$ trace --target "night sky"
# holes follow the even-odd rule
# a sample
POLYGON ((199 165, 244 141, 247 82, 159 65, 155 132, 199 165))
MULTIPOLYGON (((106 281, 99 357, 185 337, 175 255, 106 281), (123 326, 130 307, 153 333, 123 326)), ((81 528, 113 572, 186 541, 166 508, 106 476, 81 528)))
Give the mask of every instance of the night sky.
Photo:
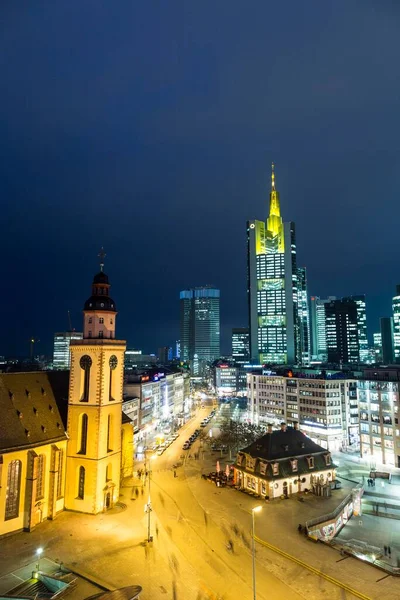
POLYGON ((298 264, 308 267, 309 293, 322 296, 366 293, 370 336, 378 328, 378 316, 389 316, 395 284, 399 283, 400 161, 399 145, 400 95, 400 6, 397 0, 219 1, 49 0, 4 0, 1 7, 0 36, 1 89, 0 102, 0 146, 2 287, 0 353, 28 355, 31 335, 41 339, 36 352, 51 353, 53 332, 68 329, 67 309, 71 310, 74 328, 81 329, 83 303, 90 294, 92 276, 98 269, 97 255, 102 244, 107 252, 106 265, 118 311, 117 336, 148 352, 179 338, 179 290, 209 283, 221 288, 222 351, 230 352, 230 328, 247 325, 246 286, 246 219, 265 219, 269 208, 270 164, 274 161, 284 221, 294 220, 297 228, 298 264))

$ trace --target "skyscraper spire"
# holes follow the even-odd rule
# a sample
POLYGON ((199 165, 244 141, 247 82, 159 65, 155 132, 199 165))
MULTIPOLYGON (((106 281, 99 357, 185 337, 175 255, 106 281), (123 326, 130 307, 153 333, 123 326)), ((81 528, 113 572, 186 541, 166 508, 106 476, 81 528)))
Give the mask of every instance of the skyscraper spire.
POLYGON ((277 252, 284 252, 284 247, 283 224, 280 209, 279 193, 275 186, 275 166, 272 162, 271 184, 270 201, 270 209, 269 216, 267 220, 268 241, 267 245, 270 251, 277 252))

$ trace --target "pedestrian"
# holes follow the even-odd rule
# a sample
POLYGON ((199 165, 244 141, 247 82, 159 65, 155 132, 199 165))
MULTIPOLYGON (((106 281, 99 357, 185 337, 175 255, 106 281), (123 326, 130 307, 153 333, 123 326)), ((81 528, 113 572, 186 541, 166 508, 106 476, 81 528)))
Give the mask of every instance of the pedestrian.
POLYGON ((303 528, 301 524, 299 524, 298 527, 298 532, 301 533, 303 528))
POLYGON ((389 557, 391 558, 391 548, 389 545, 387 549, 389 557))
POLYGON ((177 477, 176 470, 174 470, 174 478, 176 478, 177 477))
POLYGON ((386 545, 384 545, 384 551, 385 557, 387 555, 388 549, 386 545))

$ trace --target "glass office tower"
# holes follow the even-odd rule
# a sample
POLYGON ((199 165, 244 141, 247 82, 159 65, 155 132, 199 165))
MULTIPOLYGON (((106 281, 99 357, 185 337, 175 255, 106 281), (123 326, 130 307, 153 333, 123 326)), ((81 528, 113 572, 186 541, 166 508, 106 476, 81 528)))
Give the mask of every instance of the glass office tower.
POLYGON ((303 366, 309 366, 311 357, 310 340, 310 323, 308 299, 306 268, 302 267, 297 268, 298 288, 298 321, 299 343, 299 363, 303 366))
POLYGON ((220 291, 212 286, 205 286, 181 291, 180 296, 180 352, 182 361, 188 361, 193 375, 201 376, 205 374, 206 367, 220 357, 220 291))
POLYGON ((396 363, 400 363, 400 285, 396 285, 396 295, 392 298, 393 321, 393 348, 394 360, 396 363))
POLYGON ((366 299, 365 295, 353 295, 355 296, 346 297, 341 300, 344 302, 349 302, 354 301, 357 307, 357 327, 358 331, 359 351, 359 362, 363 363, 367 363, 369 359, 369 352, 367 332, 366 305, 366 299))
POLYGON ((70 344, 71 340, 78 340, 83 339, 83 333, 74 331, 68 331, 65 332, 54 333, 53 365, 53 370, 64 370, 70 368, 70 344))
POLYGON ((250 359, 249 331, 248 328, 232 328, 232 357, 236 365, 243 365, 248 363, 250 359))
POLYGON ((250 350, 252 361, 262 364, 295 364, 300 360, 299 351, 299 332, 297 298, 297 276, 295 226, 293 222, 283 223, 280 211, 279 194, 275 185, 274 165, 272 165, 272 179, 270 197, 270 213, 266 222, 255 220, 247 222, 248 256, 248 291, 250 350))
POLYGON ((339 364, 339 363, 350 364, 359 362, 359 348, 358 329, 357 306, 355 302, 351 300, 347 301, 343 299, 325 303, 325 325, 328 362, 339 364))

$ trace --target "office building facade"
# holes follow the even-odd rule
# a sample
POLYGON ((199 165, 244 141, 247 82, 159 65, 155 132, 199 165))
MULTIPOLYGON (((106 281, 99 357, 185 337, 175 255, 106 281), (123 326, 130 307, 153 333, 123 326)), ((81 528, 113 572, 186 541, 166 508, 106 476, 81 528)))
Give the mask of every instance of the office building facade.
POLYGON ((309 366, 311 357, 310 321, 310 317, 308 299, 306 268, 302 267, 297 268, 298 292, 298 324, 299 344, 298 363, 302 366, 309 366))
POLYGON ((296 364, 299 360, 299 336, 297 294, 297 275, 295 226, 293 222, 284 223, 281 217, 279 195, 275 185, 275 175, 273 166, 270 199, 270 211, 267 221, 252 220, 247 222, 248 292, 250 344, 250 352, 252 361, 258 364, 296 364))
POLYGON ((354 295, 352 296, 342 298, 342 302, 347 304, 353 302, 355 303, 357 312, 357 326, 359 350, 359 355, 358 362, 366 364, 368 363, 370 357, 369 352, 367 332, 366 303, 366 299, 365 295, 354 295))
POLYGON ((220 357, 220 291, 212 286, 205 286, 181 291, 180 296, 180 347, 181 361, 189 362, 192 374, 196 376, 204 376, 208 366, 220 357))
POLYGON ((247 328, 232 328, 232 358, 237 365, 241 365, 248 364, 250 360, 249 329, 247 328))
POLYGON ((383 364, 388 365, 393 364, 394 360, 393 328, 393 319, 390 317, 382 317, 380 320, 381 340, 382 348, 382 360, 383 364))
POLYGON ((343 364, 354 364, 359 362, 358 320, 357 315, 357 304, 353 301, 335 300, 325 304, 325 323, 327 354, 328 363, 343 364))
POLYGON ((81 340, 83 337, 83 332, 69 331, 65 332, 54 333, 53 367, 54 370, 64 370, 70 368, 71 360, 70 348, 71 340, 81 340))
POLYGON ((333 450, 359 443, 359 420, 357 398, 356 379, 348 378, 337 372, 314 372, 310 371, 297 373, 290 371, 283 374, 263 374, 249 373, 247 377, 248 383, 248 417, 253 424, 270 423, 278 426, 283 420, 290 426, 298 422, 303 432, 323 447, 333 450))
POLYGON ((396 295, 392 298, 393 321, 393 358, 396 363, 400 363, 400 285, 396 285, 396 295))
POLYGON ((364 370, 363 380, 358 381, 357 387, 360 421, 360 448, 361 456, 368 459, 371 467, 379 467, 380 464, 400 467, 400 433, 399 422, 400 400, 399 394, 400 384, 400 369, 392 366, 364 370))
POLYGON ((382 361, 382 334, 379 332, 377 332, 373 334, 373 338, 374 358, 374 362, 377 363, 381 363, 382 361))

